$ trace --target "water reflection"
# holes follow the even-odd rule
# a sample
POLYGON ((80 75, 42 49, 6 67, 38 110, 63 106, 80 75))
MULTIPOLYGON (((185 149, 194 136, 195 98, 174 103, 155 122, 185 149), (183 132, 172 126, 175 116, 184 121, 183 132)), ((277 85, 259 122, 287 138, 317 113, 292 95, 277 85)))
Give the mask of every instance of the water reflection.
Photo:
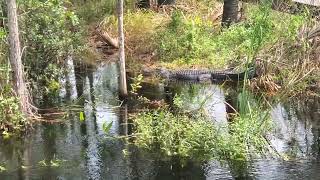
POLYGON ((289 105, 285 106, 281 104, 277 104, 272 110, 271 114, 273 121, 275 125, 275 130, 272 134, 271 142, 272 144, 278 152, 291 156, 297 157, 310 155, 311 151, 312 142, 313 142, 320 137, 316 134, 315 136, 312 131, 314 128, 319 129, 315 125, 312 120, 303 115, 292 106, 289 105), (298 118, 298 114, 300 114, 300 118, 298 118))
MULTIPOLYGON (((179 160, 164 161, 140 150, 121 139, 112 137, 132 134, 133 128, 130 121, 129 114, 135 107, 132 102, 122 103, 118 97, 118 67, 116 63, 106 64, 96 67, 75 63, 69 58, 68 63, 70 70, 66 72, 65 77, 61 81, 65 84, 65 88, 60 92, 60 96, 66 101, 75 102, 82 108, 73 111, 65 122, 52 124, 47 123, 39 124, 29 136, 22 140, 13 139, 7 140, 0 140, 0 165, 4 165, 8 170, 0 173, 0 179, 80 179, 178 179, 291 179, 317 179, 320 166, 318 161, 320 149, 319 145, 320 139, 319 122, 320 108, 320 98, 294 103, 281 103, 274 106, 271 115, 276 127, 274 132, 270 133, 271 143, 280 153, 299 157, 299 160, 286 161, 278 160, 256 160, 242 166, 237 166, 231 163, 223 165, 215 161, 204 164, 199 164, 188 162, 182 166, 179 160), (57 159, 63 161, 57 166, 43 166, 39 162, 44 161, 48 164, 57 159), (103 124, 114 122, 109 133, 103 132, 103 124), (86 121, 79 121, 79 112, 84 112, 86 121)), ((185 108, 191 111, 203 107, 214 123, 219 123, 223 126, 228 126, 228 112, 235 112, 225 102, 235 107, 237 94, 232 91, 227 91, 219 86, 211 84, 168 84, 160 83, 155 85, 145 84, 138 92, 152 100, 165 99, 169 104, 173 104, 173 97, 177 94, 182 94, 185 108)))
POLYGON ((191 111, 197 111, 203 108, 208 116, 216 123, 220 125, 227 126, 227 113, 225 101, 225 97, 223 89, 217 85, 213 84, 178 84, 180 86, 172 85, 173 98, 176 94, 181 97, 183 102, 183 109, 191 111))

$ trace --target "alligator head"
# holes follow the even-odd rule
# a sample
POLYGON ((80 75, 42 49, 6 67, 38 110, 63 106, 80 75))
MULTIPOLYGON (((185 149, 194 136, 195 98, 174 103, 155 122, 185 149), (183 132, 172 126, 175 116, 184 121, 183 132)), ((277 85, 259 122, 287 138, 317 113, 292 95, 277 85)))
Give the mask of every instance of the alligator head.
POLYGON ((169 79, 171 74, 171 73, 168 69, 161 67, 162 68, 157 68, 156 70, 157 74, 161 76, 163 78, 169 79))

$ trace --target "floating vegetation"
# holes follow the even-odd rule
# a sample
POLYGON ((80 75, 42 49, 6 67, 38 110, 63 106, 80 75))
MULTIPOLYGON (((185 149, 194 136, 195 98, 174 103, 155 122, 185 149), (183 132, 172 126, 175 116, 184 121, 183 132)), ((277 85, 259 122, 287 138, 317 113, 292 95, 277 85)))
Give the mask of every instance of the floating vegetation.
POLYGON ((53 158, 55 159, 49 160, 51 161, 43 160, 39 161, 38 164, 39 166, 44 167, 59 167, 63 164, 62 163, 66 162, 66 160, 64 160, 53 158))

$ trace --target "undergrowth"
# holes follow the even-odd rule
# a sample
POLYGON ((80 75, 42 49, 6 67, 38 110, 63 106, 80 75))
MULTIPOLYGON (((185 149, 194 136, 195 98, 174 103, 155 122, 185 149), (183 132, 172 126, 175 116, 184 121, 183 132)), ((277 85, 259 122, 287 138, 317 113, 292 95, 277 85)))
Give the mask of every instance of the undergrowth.
POLYGON ((167 65, 177 67, 187 63, 190 66, 202 66, 210 68, 219 68, 229 66, 236 66, 243 65, 257 56, 263 56, 263 52, 273 46, 284 41, 288 44, 292 44, 296 37, 299 29, 305 21, 305 17, 301 15, 288 15, 279 13, 272 11, 269 4, 257 6, 246 6, 245 16, 246 20, 236 24, 227 29, 222 29, 221 32, 217 29, 213 29, 212 23, 202 20, 201 17, 195 17, 178 11, 173 13, 170 21, 162 32, 158 32, 157 36, 159 42, 158 47, 160 60, 166 62, 167 65))
MULTIPOLYGON (((272 10, 270 2, 264 1, 256 5, 248 3, 243 3, 243 12, 241 21, 228 28, 223 28, 217 24, 220 20, 213 17, 221 8, 221 3, 212 3, 210 8, 205 0, 197 1, 189 0, 187 1, 178 1, 175 8, 154 11, 148 10, 129 10, 125 15, 125 25, 128 66, 132 70, 141 69, 142 64, 164 66, 170 69, 203 68, 216 69, 235 68, 239 70, 245 68, 249 63, 253 63, 258 58, 262 60, 259 69, 259 78, 250 84, 252 89, 272 95, 277 94, 279 90, 290 96, 303 92, 307 87, 319 81, 319 63, 315 54, 318 49, 304 38, 314 23, 309 12, 305 10, 295 14, 290 14, 272 10)), ((104 29, 116 37, 117 33, 117 24, 115 18, 109 15, 104 24, 104 29)))
POLYGON ((23 115, 19 106, 19 101, 14 94, 13 91, 10 86, 5 86, 0 89, 0 133, 4 134, 5 133, 16 131, 16 132, 23 131, 27 124, 26 118, 23 115))
POLYGON ((245 161, 249 160, 253 157, 269 155, 270 151, 265 135, 269 132, 272 127, 268 111, 265 111, 253 102, 249 102, 249 97, 248 93, 244 92, 239 95, 239 109, 239 114, 229 123, 225 127, 217 124, 210 120, 204 115, 200 113, 196 113, 191 116, 179 111, 174 113, 169 109, 147 110, 134 116, 134 121, 136 129, 135 138, 135 144, 139 147, 147 149, 153 152, 159 152, 166 157, 177 157, 185 160, 206 161, 214 159, 224 161, 228 160, 245 161))
POLYGON ((140 147, 158 152, 159 151, 164 155, 170 157, 176 156, 183 159, 192 159, 198 161, 205 161, 213 159, 220 160, 241 160, 245 161, 250 159, 250 156, 257 155, 266 155, 268 151, 267 147, 267 143, 264 136, 270 128, 264 119, 256 111, 256 115, 241 116, 237 117, 230 125, 227 129, 230 133, 218 128, 210 121, 203 117, 191 118, 183 114, 174 114, 167 110, 158 110, 141 113, 135 117, 136 129, 136 139, 135 143, 140 147))

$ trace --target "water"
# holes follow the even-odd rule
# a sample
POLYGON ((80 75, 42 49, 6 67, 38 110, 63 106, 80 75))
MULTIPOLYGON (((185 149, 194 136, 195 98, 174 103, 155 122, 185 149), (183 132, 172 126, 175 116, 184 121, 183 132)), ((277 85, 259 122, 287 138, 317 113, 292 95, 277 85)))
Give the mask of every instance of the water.
MULTIPOLYGON (((118 67, 116 63, 105 64, 98 67, 73 68, 73 63, 70 58, 68 62, 71 68, 61 80, 65 87, 61 89, 59 102, 66 104, 79 104, 69 114, 68 118, 58 123, 51 123, 43 122, 35 126, 33 131, 22 140, 14 138, 7 140, 0 140, 0 165, 8 169, 0 173, 0 180, 23 179, 106 179, 110 180, 135 179, 175 179, 191 180, 206 179, 319 179, 320 171, 319 153, 320 149, 320 109, 320 99, 315 98, 292 103, 280 103, 273 106, 271 113, 275 125, 274 132, 270 132, 269 138, 272 145, 279 153, 290 157, 287 161, 276 159, 257 159, 241 167, 230 167, 226 165, 222 165, 215 161, 204 164, 198 164, 189 162, 183 166, 176 160, 164 161, 138 149, 118 138, 110 138, 110 136, 119 136, 131 134, 132 130, 128 117, 130 113, 141 108, 134 102, 123 103, 118 98, 118 67), (103 124, 113 122, 111 130, 106 134, 103 130, 103 124), (85 115, 85 121, 80 123, 79 114, 82 110, 85 115)), ((165 99, 168 104, 172 104, 174 94, 182 94, 186 110, 194 110, 200 106, 204 107, 212 121, 222 126, 226 126, 228 121, 227 112, 233 111, 224 102, 232 104, 235 98, 233 94, 226 94, 226 90, 217 85, 210 84, 202 85, 180 84, 166 84, 160 83, 156 85, 144 84, 139 93, 153 100, 165 99)))

